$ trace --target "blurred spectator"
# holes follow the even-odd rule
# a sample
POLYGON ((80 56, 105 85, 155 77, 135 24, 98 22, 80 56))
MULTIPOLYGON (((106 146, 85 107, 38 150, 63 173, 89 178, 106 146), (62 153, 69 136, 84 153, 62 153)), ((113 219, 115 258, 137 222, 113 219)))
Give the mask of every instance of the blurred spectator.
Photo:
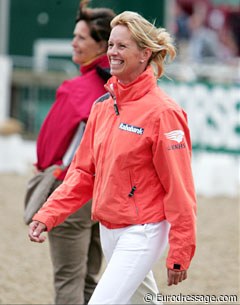
POLYGON ((226 15, 225 25, 224 26, 220 37, 223 43, 225 44, 229 51, 229 55, 232 56, 240 56, 240 11, 234 11, 232 12, 228 12, 226 15))
POLYGON ((188 52, 188 56, 190 60, 199 62, 204 60, 208 58, 215 58, 215 59, 219 58, 220 41, 216 32, 205 25, 205 21, 206 17, 204 10, 196 10, 190 18, 189 21, 189 25, 191 32, 191 36, 189 41, 188 52))
POLYGON ((191 2, 187 1, 176 0, 174 10, 175 19, 176 24, 175 33, 175 37, 177 41, 188 40, 190 37, 190 31, 188 22, 189 18, 189 17, 192 13, 192 7, 191 2))
POLYGON ((218 62, 220 61, 228 63, 233 59, 240 55, 240 13, 238 9, 234 10, 228 6, 217 6, 210 0, 175 0, 174 10, 175 24, 173 32, 175 37, 179 56, 178 55, 179 60, 189 60, 195 62, 206 62, 210 60, 213 62, 218 62))
POLYGON ((192 13, 192 2, 188 0, 176 0, 175 2, 174 9, 174 13, 175 23, 173 33, 175 37, 176 43, 178 50, 179 57, 184 57, 185 50, 188 43, 189 37, 190 39, 189 17, 192 13))

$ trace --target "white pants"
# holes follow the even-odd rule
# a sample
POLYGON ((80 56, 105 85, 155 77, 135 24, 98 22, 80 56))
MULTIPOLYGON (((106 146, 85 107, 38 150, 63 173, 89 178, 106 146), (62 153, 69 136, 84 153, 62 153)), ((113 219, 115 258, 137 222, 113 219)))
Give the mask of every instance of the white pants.
POLYGON ((131 299, 133 296, 133 301, 138 299, 140 304, 144 304, 144 299, 140 300, 137 290, 147 275, 148 282, 144 287, 151 286, 158 292, 156 284, 151 271, 152 267, 162 254, 166 247, 168 241, 169 223, 165 220, 161 222, 141 225, 134 225, 118 229, 109 229, 100 224, 100 233, 101 243, 107 264, 106 268, 88 304, 131 304, 131 299))

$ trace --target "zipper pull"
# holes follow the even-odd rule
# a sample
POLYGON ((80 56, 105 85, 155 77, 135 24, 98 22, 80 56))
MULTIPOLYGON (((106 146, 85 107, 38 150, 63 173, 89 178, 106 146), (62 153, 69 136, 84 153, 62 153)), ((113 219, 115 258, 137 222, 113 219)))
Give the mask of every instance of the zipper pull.
POLYGON ((118 114, 119 116, 119 112, 118 107, 116 101, 116 99, 114 99, 114 103, 113 107, 114 105, 114 110, 117 116, 118 114))
POLYGON ((109 92, 113 99, 114 103, 113 107, 114 107, 115 114, 118 116, 120 114, 119 111, 116 100, 116 97, 114 91, 114 84, 109 84, 111 85, 105 84, 104 86, 107 91, 109 92))
POLYGON ((134 193, 136 189, 136 186, 133 186, 128 196, 131 197, 133 197, 134 193))

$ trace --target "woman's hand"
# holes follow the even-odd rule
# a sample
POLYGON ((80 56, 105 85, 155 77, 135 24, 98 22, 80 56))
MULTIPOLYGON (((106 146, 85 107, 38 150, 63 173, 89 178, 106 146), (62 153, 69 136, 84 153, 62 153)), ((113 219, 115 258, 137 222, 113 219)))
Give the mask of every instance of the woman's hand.
POLYGON ((187 279, 187 270, 177 271, 169 269, 168 270, 168 286, 170 286, 174 284, 175 285, 179 284, 181 282, 186 279, 187 279))
POLYGON ((47 228, 46 225, 38 221, 32 221, 29 226, 29 230, 28 235, 31 241, 41 243, 45 241, 46 237, 47 236, 41 236, 41 233, 45 231, 46 231, 47 228))

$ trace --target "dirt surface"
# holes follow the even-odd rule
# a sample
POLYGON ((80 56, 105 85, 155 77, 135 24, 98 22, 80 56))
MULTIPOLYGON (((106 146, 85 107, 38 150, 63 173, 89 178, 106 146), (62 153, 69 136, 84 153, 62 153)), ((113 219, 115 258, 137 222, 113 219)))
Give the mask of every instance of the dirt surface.
MULTIPOLYGON (((30 176, 30 171, 28 175, 6 174, 0 174, 0 286, 0 304, 52 304, 53 295, 52 280, 52 272, 48 249, 48 242, 41 244, 32 243, 28 240, 27 233, 28 227, 24 224, 22 215, 23 211, 23 201, 25 186, 27 181, 30 176)), ((237 198, 214 198, 209 199, 200 197, 198 200, 198 244, 197 251, 188 274, 188 280, 177 286, 167 287, 166 282, 165 256, 155 267, 154 272, 163 295, 214 295, 218 296, 223 295, 238 295, 238 305, 240 301, 239 294, 239 201, 237 198)), ((200 304, 207 304, 206 300, 200 304)))

